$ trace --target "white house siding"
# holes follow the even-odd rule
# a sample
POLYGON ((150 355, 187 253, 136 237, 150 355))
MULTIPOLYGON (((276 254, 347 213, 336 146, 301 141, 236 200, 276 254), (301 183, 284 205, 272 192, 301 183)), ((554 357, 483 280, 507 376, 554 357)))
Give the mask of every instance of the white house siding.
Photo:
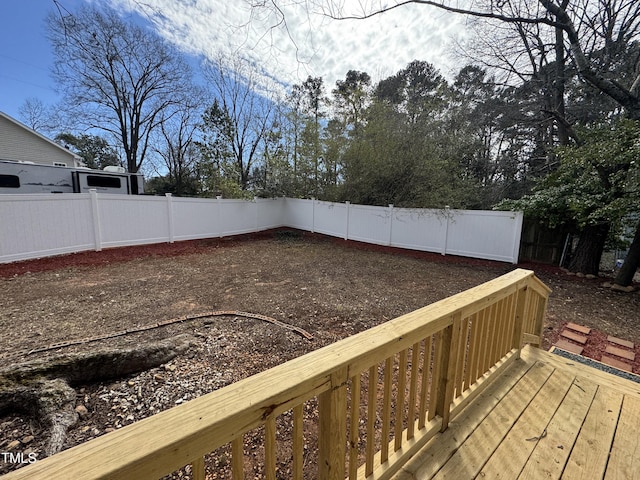
POLYGON ((0 113, 0 159, 5 160, 30 162, 50 165, 63 164, 69 167, 79 166, 76 160, 76 155, 53 142, 4 114, 0 113))

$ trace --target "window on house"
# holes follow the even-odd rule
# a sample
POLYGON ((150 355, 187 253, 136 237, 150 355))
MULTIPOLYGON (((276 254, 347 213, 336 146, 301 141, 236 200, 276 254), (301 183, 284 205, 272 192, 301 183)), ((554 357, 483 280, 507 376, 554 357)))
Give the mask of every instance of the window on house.
POLYGON ((53 165, 56 166, 66 167, 67 165, 66 163, 60 162, 54 162, 53 165))
POLYGON ((14 175, 8 175, 0 174, 0 188, 20 188, 20 181, 18 176, 14 175))
POLYGON ((117 177, 106 176, 94 175, 87 175, 87 183, 89 187, 117 188, 121 188, 121 178, 117 177))

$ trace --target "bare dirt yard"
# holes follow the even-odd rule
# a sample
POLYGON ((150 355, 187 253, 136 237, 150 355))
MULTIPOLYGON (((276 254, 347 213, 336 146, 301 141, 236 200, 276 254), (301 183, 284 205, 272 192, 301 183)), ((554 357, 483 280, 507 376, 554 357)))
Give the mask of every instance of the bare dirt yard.
MULTIPOLYGON (((74 385, 79 421, 69 429, 63 448, 70 447, 169 408, 413 310, 489 280, 514 269, 515 265, 370 246, 291 231, 279 231, 244 237, 114 249, 4 265, 0 265, 0 367, 77 352, 88 352, 107 347, 130 348, 188 333, 195 339, 191 350, 160 366, 117 379, 74 385), (179 317, 220 310, 248 312, 267 316, 308 332, 314 339, 278 324, 234 314, 198 318, 102 340, 37 352, 32 351, 56 344, 147 326, 179 317)), ((576 278, 551 267, 520 265, 533 270, 553 290, 546 319, 544 348, 549 348, 566 322, 577 323, 640 344, 640 293, 617 293, 601 286, 605 279, 576 278)), ((20 452, 32 458, 43 459, 47 433, 43 425, 21 412, 0 411, 0 452, 20 452)), ((22 466, 0 460, 0 474, 22 466)), ((215 479, 216 462, 225 461, 214 457, 207 469, 215 479)))

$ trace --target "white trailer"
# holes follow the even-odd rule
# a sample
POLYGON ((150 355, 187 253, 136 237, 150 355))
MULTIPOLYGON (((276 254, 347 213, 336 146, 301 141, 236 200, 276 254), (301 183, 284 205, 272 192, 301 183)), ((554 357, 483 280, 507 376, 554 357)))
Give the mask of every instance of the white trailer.
POLYGON ((132 194, 144 194, 143 175, 126 173, 122 167, 107 167, 103 170, 96 170, 80 167, 67 167, 46 165, 24 162, 0 160, 0 194, 29 193, 86 193, 93 188, 101 193, 132 194))

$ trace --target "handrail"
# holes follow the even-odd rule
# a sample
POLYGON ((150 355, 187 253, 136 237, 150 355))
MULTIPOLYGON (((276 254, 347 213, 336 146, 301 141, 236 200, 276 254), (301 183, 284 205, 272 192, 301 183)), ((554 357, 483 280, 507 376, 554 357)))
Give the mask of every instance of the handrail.
POLYGON ((304 478, 336 479, 353 478, 387 478, 400 468, 406 459, 437 432, 446 429, 450 419, 487 385, 495 373, 516 359, 525 339, 539 339, 549 290, 531 271, 517 269, 505 275, 233 384, 5 475, 3 479, 105 478, 130 479, 159 478, 190 464, 194 478, 204 478, 204 456, 222 446, 233 453, 229 467, 234 479, 243 478, 243 436, 263 425, 265 478, 275 478, 277 448, 276 432, 283 421, 291 425, 290 454, 293 478, 303 478, 304 439, 313 444, 316 430, 318 447, 317 472, 304 472, 304 478), (318 418, 305 412, 304 405, 318 399, 318 418), (310 422, 317 422, 312 435, 305 431, 310 422), (382 426, 376 426, 377 417, 382 418, 382 426))

